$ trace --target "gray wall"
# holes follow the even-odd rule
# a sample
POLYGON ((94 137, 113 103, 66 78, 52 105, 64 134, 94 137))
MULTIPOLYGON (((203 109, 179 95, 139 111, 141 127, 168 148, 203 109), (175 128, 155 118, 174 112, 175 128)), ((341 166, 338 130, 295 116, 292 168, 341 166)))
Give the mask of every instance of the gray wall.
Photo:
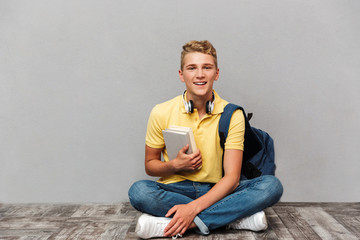
POLYGON ((220 78, 214 87, 223 98, 242 105, 250 112, 254 112, 253 125, 267 130, 274 138, 276 146, 277 175, 284 184, 285 190, 282 201, 360 201, 360 191, 356 184, 360 182, 359 140, 360 100, 360 2, 356 0, 304 1, 297 0, 225 1, 142 0, 122 1, 109 0, 101 1, 8 1, 2 0, 0 7, 0 202, 118 202, 127 200, 127 190, 133 181, 146 178, 143 165, 145 132, 148 115, 154 105, 181 93, 184 87, 178 78, 179 58, 182 44, 193 39, 209 39, 218 50, 220 78))

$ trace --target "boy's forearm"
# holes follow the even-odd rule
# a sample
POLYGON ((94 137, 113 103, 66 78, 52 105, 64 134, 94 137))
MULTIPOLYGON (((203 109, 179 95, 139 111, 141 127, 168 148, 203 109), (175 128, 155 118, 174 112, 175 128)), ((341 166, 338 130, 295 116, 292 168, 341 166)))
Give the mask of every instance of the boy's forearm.
POLYGON ((153 148, 146 145, 145 146, 145 169, 146 173, 150 176, 158 177, 162 177, 173 174, 177 171, 173 165, 174 165, 171 161, 169 162, 165 162, 161 161, 162 148, 153 148))
POLYGON ((219 201, 234 191, 239 184, 239 182, 236 177, 226 176, 224 176, 210 191, 201 197, 195 200, 190 203, 189 204, 193 206, 198 214, 215 203, 219 201))
POLYGON ((164 162, 160 160, 154 160, 156 159, 152 160, 148 160, 145 165, 145 169, 146 173, 150 176, 158 177, 162 177, 170 175, 175 173, 176 171, 175 167, 174 167, 172 162, 164 162))

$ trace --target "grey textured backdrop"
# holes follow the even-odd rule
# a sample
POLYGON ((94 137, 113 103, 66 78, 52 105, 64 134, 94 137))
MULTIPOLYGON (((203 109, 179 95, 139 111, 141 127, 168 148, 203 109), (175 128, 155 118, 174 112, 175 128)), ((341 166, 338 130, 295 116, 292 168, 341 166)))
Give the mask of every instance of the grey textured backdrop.
POLYGON ((184 88, 177 75, 181 46, 190 39, 209 39, 218 50, 220 78, 214 87, 222 97, 232 102, 243 105, 248 112, 254 112, 253 125, 267 130, 274 138, 276 145, 277 175, 283 182, 285 189, 282 201, 359 201, 360 163, 359 151, 360 119, 360 2, 356 0, 302 1, 271 0, 245 1, 136 0, 128 1, 105 0, 45 1, 10 1, 0 0, 0 202, 115 202, 127 200, 127 189, 134 180, 146 178, 143 165, 145 132, 148 115, 154 105, 181 93, 184 88))

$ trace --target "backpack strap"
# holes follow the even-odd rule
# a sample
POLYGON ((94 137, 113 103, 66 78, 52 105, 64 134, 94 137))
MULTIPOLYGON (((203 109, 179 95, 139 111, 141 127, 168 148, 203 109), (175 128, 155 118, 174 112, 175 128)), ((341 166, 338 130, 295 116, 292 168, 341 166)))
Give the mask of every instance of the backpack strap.
POLYGON ((227 139, 230 122, 233 112, 238 109, 242 110, 245 120, 245 127, 246 129, 246 125, 249 124, 244 110, 242 107, 234 104, 229 103, 229 104, 226 105, 222 114, 221 115, 219 122, 219 127, 218 132, 219 130, 220 144, 221 146, 224 150, 226 139, 227 139))
POLYGON ((220 144, 223 149, 223 158, 224 156, 225 148, 225 144, 228 133, 230 122, 232 115, 235 110, 240 109, 244 115, 245 123, 245 128, 243 160, 243 166, 242 171, 245 176, 260 176, 261 172, 255 166, 251 164, 248 160, 261 150, 264 147, 262 143, 259 138, 253 130, 246 115, 245 110, 240 106, 234 104, 228 103, 225 107, 219 121, 219 126, 218 130, 220 139, 220 144))

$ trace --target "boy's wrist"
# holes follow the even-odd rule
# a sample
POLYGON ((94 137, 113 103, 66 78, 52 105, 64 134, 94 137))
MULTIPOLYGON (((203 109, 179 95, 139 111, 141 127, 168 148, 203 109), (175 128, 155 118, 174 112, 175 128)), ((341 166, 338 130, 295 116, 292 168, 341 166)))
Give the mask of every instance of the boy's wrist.
POLYGON ((193 208, 196 213, 197 216, 202 210, 203 210, 200 205, 198 201, 196 200, 193 201, 189 203, 188 204, 193 208))
POLYGON ((167 164, 169 171, 170 174, 176 173, 178 170, 176 166, 176 164, 175 160, 175 159, 168 162, 167 163, 167 164))

